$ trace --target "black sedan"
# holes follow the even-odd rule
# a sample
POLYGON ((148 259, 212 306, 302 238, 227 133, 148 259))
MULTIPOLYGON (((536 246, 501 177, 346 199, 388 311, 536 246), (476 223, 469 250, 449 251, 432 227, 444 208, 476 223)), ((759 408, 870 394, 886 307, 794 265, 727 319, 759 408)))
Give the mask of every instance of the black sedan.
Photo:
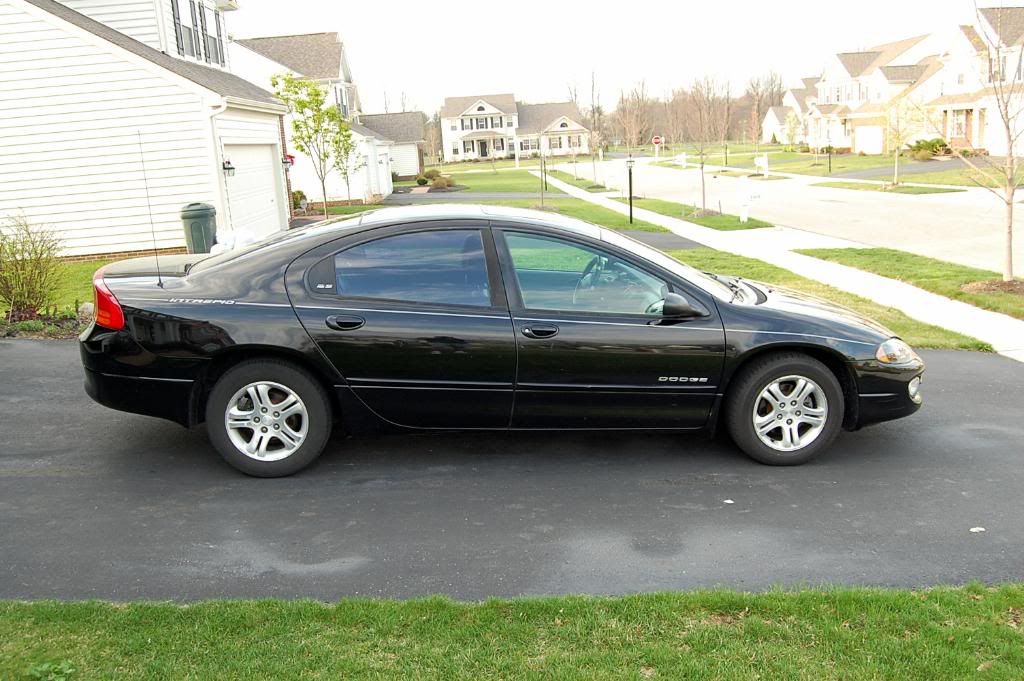
POLYGON ((111 408, 169 419, 191 428, 205 422, 212 443, 228 463, 251 476, 283 476, 300 470, 319 456, 336 421, 352 432, 385 426, 410 429, 620 429, 713 432, 720 423, 748 456, 767 464, 800 464, 823 451, 842 430, 913 414, 920 406, 923 363, 909 346, 880 325, 827 302, 741 278, 702 273, 619 233, 553 214, 494 206, 436 206, 385 209, 278 234, 251 246, 221 254, 132 259, 109 265, 95 274, 96 320, 80 337, 87 394, 111 408))

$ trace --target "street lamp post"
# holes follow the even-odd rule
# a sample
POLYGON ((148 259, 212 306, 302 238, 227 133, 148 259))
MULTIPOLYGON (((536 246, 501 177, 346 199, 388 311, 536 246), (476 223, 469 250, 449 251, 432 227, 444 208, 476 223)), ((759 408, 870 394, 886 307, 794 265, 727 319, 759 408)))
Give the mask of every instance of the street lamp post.
POLYGON ((626 162, 628 173, 628 186, 629 208, 629 223, 633 225, 633 175, 634 159, 630 155, 626 162))

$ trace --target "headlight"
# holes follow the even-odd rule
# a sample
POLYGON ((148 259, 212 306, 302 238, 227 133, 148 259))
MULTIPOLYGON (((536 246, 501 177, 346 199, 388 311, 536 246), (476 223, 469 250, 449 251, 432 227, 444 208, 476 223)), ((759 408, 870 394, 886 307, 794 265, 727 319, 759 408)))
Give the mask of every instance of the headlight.
POLYGON ((905 364, 921 360, 916 353, 908 344, 901 340, 896 338, 892 338, 881 344, 876 351, 876 359, 883 364, 905 364))

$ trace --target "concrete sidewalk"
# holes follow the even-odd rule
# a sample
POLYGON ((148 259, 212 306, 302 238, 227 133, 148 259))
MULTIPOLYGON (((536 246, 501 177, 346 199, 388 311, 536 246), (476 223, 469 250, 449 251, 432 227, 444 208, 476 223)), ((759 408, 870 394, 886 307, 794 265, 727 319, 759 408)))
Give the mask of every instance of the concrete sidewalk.
MULTIPOLYGON (((765 229, 733 231, 719 231, 643 209, 634 207, 634 217, 663 227, 685 238, 715 249, 761 260, 901 311, 915 319, 986 341, 999 353, 1024 363, 1024 322, 934 294, 904 283, 838 264, 795 253, 790 249, 830 247, 821 243, 826 237, 784 227, 765 229)), ((623 214, 628 214, 629 206, 604 196, 598 196, 576 188, 549 175, 548 180, 555 187, 572 196, 623 214)), ((854 245, 832 239, 833 245, 854 245)))

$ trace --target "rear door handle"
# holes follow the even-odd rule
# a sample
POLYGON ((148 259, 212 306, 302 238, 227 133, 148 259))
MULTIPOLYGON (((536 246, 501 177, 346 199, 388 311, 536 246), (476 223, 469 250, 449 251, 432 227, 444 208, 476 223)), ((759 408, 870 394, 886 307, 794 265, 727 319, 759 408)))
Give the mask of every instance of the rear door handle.
POLYGON ((551 324, 531 324, 522 327, 521 331, 524 336, 535 339, 545 339, 553 337, 558 334, 558 327, 551 324))
POLYGON ((355 315, 333 315, 327 317, 325 321, 328 327, 336 330, 343 331, 354 330, 362 327, 365 323, 365 319, 355 315))

